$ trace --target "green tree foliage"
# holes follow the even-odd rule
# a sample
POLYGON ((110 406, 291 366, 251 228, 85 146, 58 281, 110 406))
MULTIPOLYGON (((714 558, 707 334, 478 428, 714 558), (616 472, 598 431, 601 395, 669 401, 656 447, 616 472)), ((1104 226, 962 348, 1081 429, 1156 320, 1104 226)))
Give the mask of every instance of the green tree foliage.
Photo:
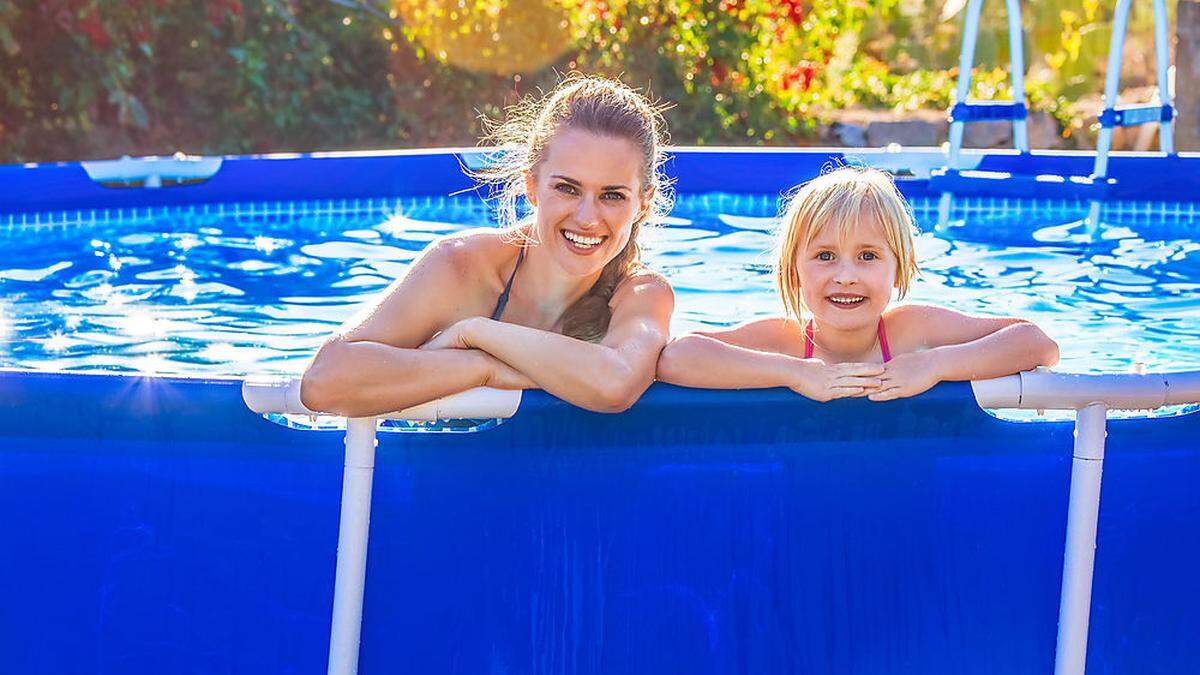
MULTIPOLYGON (((479 115, 496 117, 522 94, 552 86, 561 72, 573 70, 617 76, 674 104, 668 115, 675 143, 787 144, 815 142, 820 121, 845 108, 944 109, 952 102, 964 0, 306 0, 210 0, 198 4, 157 0, 0 0, 0 161, 40 161, 173 152, 221 153, 472 144, 480 132, 479 115)), ((1067 131, 1080 129, 1087 112, 1073 102, 1101 88, 1110 8, 1099 0, 1036 0, 1023 3, 1029 69, 1027 93, 1033 107, 1053 113, 1067 131)), ((972 94, 985 99, 1009 97, 1003 0, 987 0, 972 94)), ((1152 75, 1152 55, 1150 3, 1135 3, 1125 83, 1145 84, 1152 75)))

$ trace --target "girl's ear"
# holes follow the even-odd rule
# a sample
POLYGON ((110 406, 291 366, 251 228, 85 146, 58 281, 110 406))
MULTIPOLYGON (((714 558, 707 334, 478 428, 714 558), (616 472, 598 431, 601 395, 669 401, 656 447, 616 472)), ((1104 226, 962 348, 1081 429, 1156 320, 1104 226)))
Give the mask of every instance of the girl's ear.
POLYGON ((533 207, 537 208, 536 187, 536 177, 532 171, 527 169, 523 172, 525 180, 525 196, 529 204, 533 207))

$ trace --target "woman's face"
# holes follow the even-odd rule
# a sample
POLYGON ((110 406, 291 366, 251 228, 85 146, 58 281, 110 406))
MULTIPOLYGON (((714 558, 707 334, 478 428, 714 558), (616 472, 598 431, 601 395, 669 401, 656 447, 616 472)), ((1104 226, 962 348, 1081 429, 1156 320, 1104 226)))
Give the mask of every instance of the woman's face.
POLYGON ((897 283, 897 260, 886 240, 883 230, 874 217, 865 215, 842 236, 838 227, 822 227, 806 248, 798 252, 796 262, 803 301, 811 313, 825 326, 843 330, 852 330, 875 326, 890 300, 897 283))
POLYGON ((649 204, 649 190, 644 195, 640 151, 632 141, 564 127, 556 132, 548 143, 540 165, 526 175, 526 195, 536 210, 536 235, 542 249, 549 253, 569 275, 588 276, 599 273, 607 263, 620 253, 628 241, 632 226, 649 204))

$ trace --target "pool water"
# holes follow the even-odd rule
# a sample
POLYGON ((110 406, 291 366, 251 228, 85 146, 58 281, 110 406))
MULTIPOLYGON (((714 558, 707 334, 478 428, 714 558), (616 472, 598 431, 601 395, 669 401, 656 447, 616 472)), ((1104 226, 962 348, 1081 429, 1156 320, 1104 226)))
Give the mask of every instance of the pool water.
MULTIPOLYGON (((486 206, 473 195, 446 198, 192 206, 137 211, 46 214, 0 229, 0 366, 44 370, 112 370, 195 375, 298 374, 325 336, 404 271, 421 249, 436 237, 468 227, 493 226, 486 206)), ((920 231, 916 244, 922 275, 911 288, 909 300, 942 304, 969 312, 1023 316, 1039 323, 1062 346, 1061 372, 1119 372, 1200 369, 1200 247, 1196 212, 1129 203, 1106 210, 1099 240, 1089 239, 1078 222, 1084 211, 1076 206, 1009 201, 960 205, 959 218, 940 231, 934 227, 934 203, 914 202, 920 231)), ((673 332, 731 324, 782 312, 771 278, 771 252, 778 205, 776 195, 681 195, 668 225, 649 232, 646 260, 668 278, 678 293, 673 332)))

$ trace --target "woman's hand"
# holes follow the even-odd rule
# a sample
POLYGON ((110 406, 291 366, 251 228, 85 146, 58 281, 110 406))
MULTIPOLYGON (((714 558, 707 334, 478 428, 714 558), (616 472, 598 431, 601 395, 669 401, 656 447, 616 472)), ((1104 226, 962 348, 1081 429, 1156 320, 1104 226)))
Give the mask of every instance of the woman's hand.
POLYGON ((482 385, 498 389, 518 390, 539 388, 537 384, 521 372, 496 358, 485 354, 489 362, 488 376, 482 385))
POLYGON ((432 350, 437 349, 471 349, 475 348, 470 336, 475 335, 475 331, 479 329, 481 322, 490 321, 483 317, 468 317, 452 324, 436 334, 426 342, 420 346, 420 349, 432 350))
POLYGON ((927 391, 942 379, 939 373, 935 349, 898 355, 885 364, 881 385, 878 390, 868 395, 871 401, 884 401, 898 398, 914 396, 927 391))
POLYGON ((817 359, 806 359, 798 361, 793 384, 789 385, 792 390, 810 399, 821 402, 825 402, 836 398, 865 396, 878 390, 884 370, 884 364, 860 363, 844 363, 828 365, 817 359))
POLYGON ((470 317, 458 321, 445 328, 420 347, 423 350, 476 350, 485 360, 486 378, 480 385, 500 389, 527 389, 538 388, 538 385, 525 375, 503 361, 475 347, 472 337, 479 330, 487 330, 483 323, 491 320, 481 317, 470 317))

